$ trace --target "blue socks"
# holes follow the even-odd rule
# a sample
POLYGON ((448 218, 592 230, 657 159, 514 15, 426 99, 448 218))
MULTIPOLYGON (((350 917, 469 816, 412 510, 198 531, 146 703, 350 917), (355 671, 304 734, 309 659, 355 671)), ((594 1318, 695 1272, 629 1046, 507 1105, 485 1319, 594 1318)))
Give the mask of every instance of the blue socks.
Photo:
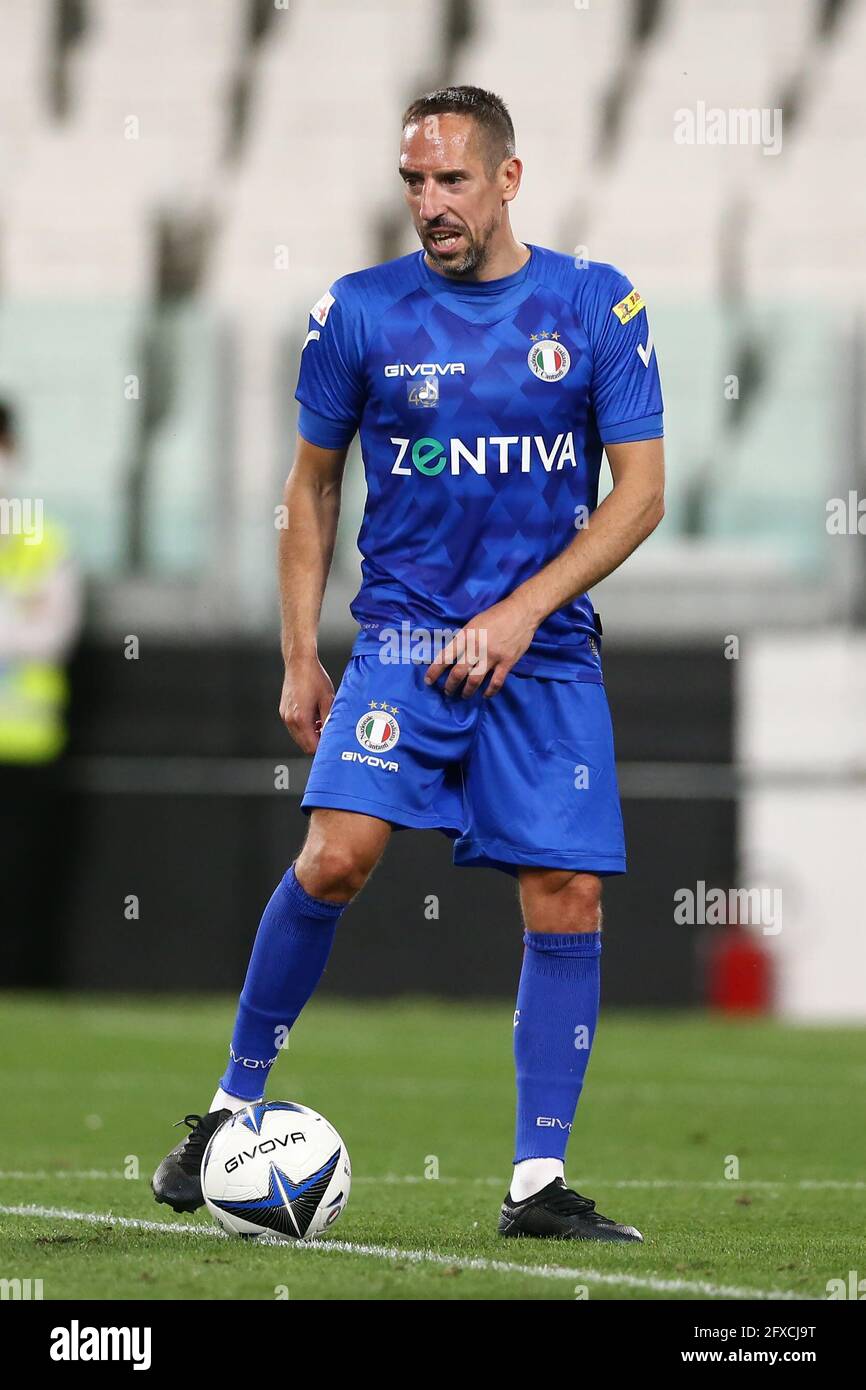
POLYGON ((515 1015, 514 1048, 517 1082, 517 1110, 515 1163, 536 1157, 563 1160, 587 1067, 598 1016, 600 985, 601 932, 554 935, 525 931, 525 949, 515 1015))
POLYGON ((329 956, 338 920, 347 904, 326 902, 309 896, 298 881, 292 865, 285 874, 266 907, 258 929, 241 996, 231 1044, 229 1063, 219 1085, 222 1090, 247 1102, 262 1098, 269 1072, 291 1028, 319 982, 329 956))
MULTIPOLYGON (((514 1050, 517 1080, 517 1119, 514 1163, 535 1159, 564 1159, 596 1029, 599 1005, 601 932, 555 935, 527 932, 515 1015, 514 1050)), ((239 1004, 227 1068, 220 1082, 220 1090, 243 1101, 255 1101, 263 1095, 269 1072, 292 1027, 319 982, 332 946, 338 921, 346 905, 315 899, 304 891, 291 866, 271 897, 258 929, 239 1004)))

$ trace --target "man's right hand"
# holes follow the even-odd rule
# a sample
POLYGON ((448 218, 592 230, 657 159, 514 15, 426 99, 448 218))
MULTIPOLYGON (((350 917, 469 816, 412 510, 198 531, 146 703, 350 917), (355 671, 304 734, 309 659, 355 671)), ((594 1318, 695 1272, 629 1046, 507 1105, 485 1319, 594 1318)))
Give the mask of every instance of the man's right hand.
POLYGON ((290 659, 286 667, 279 708, 280 716, 293 739, 303 752, 315 755, 321 731, 334 699, 333 684, 316 656, 290 659))

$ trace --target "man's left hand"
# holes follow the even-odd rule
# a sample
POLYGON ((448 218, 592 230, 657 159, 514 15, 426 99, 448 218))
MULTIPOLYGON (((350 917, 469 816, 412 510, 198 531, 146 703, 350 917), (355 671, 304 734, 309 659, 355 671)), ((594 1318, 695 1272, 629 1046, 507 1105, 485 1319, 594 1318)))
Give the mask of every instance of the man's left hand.
POLYGON ((483 696, 488 699, 500 690, 509 672, 528 648, 538 625, 521 600, 512 595, 476 616, 459 631, 427 670, 424 683, 433 684, 447 668, 451 668, 443 690, 446 695, 454 695, 462 685, 462 696, 465 700, 473 695, 490 672, 490 679, 483 696))

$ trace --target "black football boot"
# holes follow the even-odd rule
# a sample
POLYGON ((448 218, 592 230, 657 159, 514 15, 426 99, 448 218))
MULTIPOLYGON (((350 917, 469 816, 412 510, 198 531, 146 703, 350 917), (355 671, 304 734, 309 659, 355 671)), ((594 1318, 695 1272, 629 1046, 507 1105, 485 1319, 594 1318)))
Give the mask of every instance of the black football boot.
POLYGON ((611 1242, 642 1242, 643 1236, 634 1226, 618 1224, 595 1211, 595 1202, 568 1188, 562 1178, 557 1177, 539 1192, 520 1202, 514 1202, 509 1191, 501 1209, 497 1232, 503 1236, 611 1242))
POLYGON ((151 1185, 156 1201, 167 1204, 177 1212, 193 1212, 204 1204, 200 1178, 202 1160, 207 1144, 220 1125, 232 1115, 230 1110, 224 1109, 203 1115, 190 1114, 176 1124, 186 1124, 191 1131, 162 1161, 153 1175, 151 1185))

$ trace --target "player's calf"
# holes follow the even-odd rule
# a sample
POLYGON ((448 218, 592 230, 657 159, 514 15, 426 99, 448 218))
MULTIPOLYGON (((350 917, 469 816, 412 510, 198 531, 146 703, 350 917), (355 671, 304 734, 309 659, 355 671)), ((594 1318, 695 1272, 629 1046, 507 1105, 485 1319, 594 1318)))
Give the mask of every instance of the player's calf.
POLYGON ((312 995, 326 965, 338 923, 348 901, 362 885, 380 855, 391 829, 386 823, 350 813, 317 811, 302 855, 278 883, 261 919, 240 999, 226 1067, 207 1115, 186 1117, 191 1133, 165 1157, 153 1176, 152 1186, 156 1201, 168 1203, 175 1211, 193 1211, 202 1205, 200 1173, 205 1146, 220 1123, 235 1110, 263 1098, 269 1074, 299 1014, 312 995))
MULTIPOLYGON (((601 880, 594 874, 541 869, 520 871, 521 903, 525 919, 524 956, 514 1020, 514 1049, 517 1090, 517 1106, 514 1169, 507 1203, 537 1225, 540 1213, 526 1204, 545 1192, 559 1204, 558 1182, 564 1188, 565 1156, 595 1034, 599 1006, 600 908, 601 880)), ((556 1233, 558 1226, 545 1218, 536 1234, 556 1233)), ((517 1217, 514 1230, 503 1230, 503 1234, 526 1233, 517 1217)))

